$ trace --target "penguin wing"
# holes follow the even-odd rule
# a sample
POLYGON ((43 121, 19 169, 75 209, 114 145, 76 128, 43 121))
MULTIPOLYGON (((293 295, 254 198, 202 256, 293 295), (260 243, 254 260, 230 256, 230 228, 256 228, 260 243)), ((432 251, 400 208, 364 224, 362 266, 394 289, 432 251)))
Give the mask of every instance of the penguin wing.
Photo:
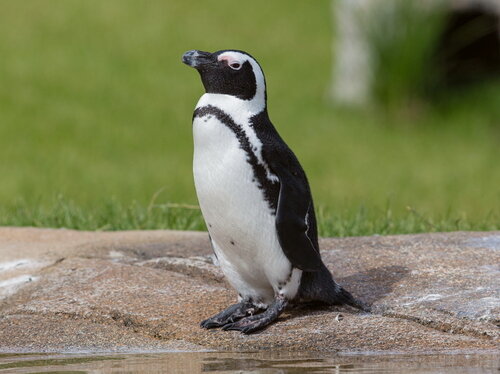
POLYGON ((290 149, 286 145, 281 149, 269 152, 266 158, 273 173, 278 177, 280 185, 276 216, 276 226, 279 242, 286 256, 293 266, 305 271, 319 271, 323 265, 319 251, 316 222, 311 194, 306 176, 297 159, 290 149))

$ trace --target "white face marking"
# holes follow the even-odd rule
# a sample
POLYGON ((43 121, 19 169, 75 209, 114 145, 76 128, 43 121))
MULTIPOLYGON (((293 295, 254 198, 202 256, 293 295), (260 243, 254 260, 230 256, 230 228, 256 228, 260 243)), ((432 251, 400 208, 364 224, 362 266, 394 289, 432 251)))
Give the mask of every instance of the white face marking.
POLYGON ((222 54, 224 55, 219 55, 218 60, 219 61, 226 61, 228 65, 229 66, 233 69, 236 70, 240 70, 244 62, 236 56, 227 54, 222 54))
POLYGON ((258 63, 254 59, 247 55, 239 52, 233 51, 228 51, 223 53, 218 56, 219 61, 227 60, 230 67, 231 63, 236 64, 236 63, 240 64, 240 68, 247 61, 251 64, 256 80, 256 85, 257 87, 255 97, 249 101, 254 105, 251 106, 259 109, 256 113, 260 112, 265 106, 265 90, 266 88, 264 75, 258 63))

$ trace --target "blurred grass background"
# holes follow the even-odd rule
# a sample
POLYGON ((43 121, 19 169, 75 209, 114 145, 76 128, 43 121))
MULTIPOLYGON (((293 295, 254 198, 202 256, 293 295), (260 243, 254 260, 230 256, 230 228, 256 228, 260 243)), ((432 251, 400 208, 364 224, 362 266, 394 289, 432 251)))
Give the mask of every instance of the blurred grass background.
MULTIPOLYGON (((197 73, 180 62, 182 53, 190 49, 215 50, 231 48, 246 50, 259 60, 267 77, 269 110, 272 121, 299 158, 309 177, 320 218, 321 235, 358 235, 457 230, 500 230, 500 82, 492 81, 468 89, 439 92, 429 100, 412 99, 392 106, 393 91, 380 103, 361 109, 336 108, 327 100, 331 71, 332 22, 330 1, 240 2, 221 0, 216 2, 107 0, 26 0, 19 2, 0 0, 0 225, 67 227, 81 229, 204 228, 197 204, 191 173, 192 151, 191 114, 203 89, 197 73)), ((387 74, 379 79, 378 88, 396 78, 387 74)))

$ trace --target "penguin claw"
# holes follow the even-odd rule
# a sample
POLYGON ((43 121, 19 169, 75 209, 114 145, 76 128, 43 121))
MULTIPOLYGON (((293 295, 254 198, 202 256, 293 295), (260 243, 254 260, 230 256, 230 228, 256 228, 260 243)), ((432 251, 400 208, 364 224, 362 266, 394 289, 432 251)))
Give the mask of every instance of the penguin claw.
POLYGON ((219 321, 218 321, 210 318, 205 320, 200 323, 200 327, 208 329, 215 328, 225 325, 219 321))
POLYGON ((235 322, 241 319, 254 312, 255 308, 252 304, 245 302, 232 305, 226 309, 216 315, 205 320, 200 323, 200 326, 203 328, 209 329, 221 327, 235 322))
POLYGON ((239 321, 234 323, 230 323, 223 326, 221 330, 228 331, 238 331, 244 334, 248 334, 261 330, 270 324, 273 321, 263 324, 259 322, 261 321, 249 322, 242 320, 239 321))
POLYGON ((229 323, 225 325, 220 328, 225 331, 236 330, 236 328, 234 328, 235 324, 236 323, 229 323))
POLYGON ((244 334, 250 334, 256 332, 265 328, 277 319, 263 313, 258 315, 252 316, 245 318, 233 323, 229 323, 221 327, 223 331, 238 331, 244 334))
POLYGON ((239 318, 243 318, 243 316, 230 316, 226 321, 222 321, 218 319, 212 318, 207 319, 203 321, 200 323, 200 327, 208 329, 216 328, 226 326, 224 325, 230 324, 236 322, 239 318))

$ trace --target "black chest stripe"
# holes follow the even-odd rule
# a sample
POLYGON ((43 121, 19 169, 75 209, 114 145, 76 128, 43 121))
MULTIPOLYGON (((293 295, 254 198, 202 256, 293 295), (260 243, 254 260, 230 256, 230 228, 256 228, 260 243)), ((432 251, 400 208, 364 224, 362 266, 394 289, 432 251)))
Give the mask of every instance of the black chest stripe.
POLYGON ((193 118, 199 117, 203 117, 207 115, 212 115, 234 132, 239 142, 241 149, 245 151, 247 162, 251 165, 258 188, 262 191, 265 199, 273 213, 275 214, 277 207, 279 192, 279 182, 270 180, 267 177, 267 173, 265 168, 259 161, 253 150, 252 144, 242 128, 235 123, 232 117, 220 109, 213 106, 210 105, 198 108, 194 111, 193 118))

